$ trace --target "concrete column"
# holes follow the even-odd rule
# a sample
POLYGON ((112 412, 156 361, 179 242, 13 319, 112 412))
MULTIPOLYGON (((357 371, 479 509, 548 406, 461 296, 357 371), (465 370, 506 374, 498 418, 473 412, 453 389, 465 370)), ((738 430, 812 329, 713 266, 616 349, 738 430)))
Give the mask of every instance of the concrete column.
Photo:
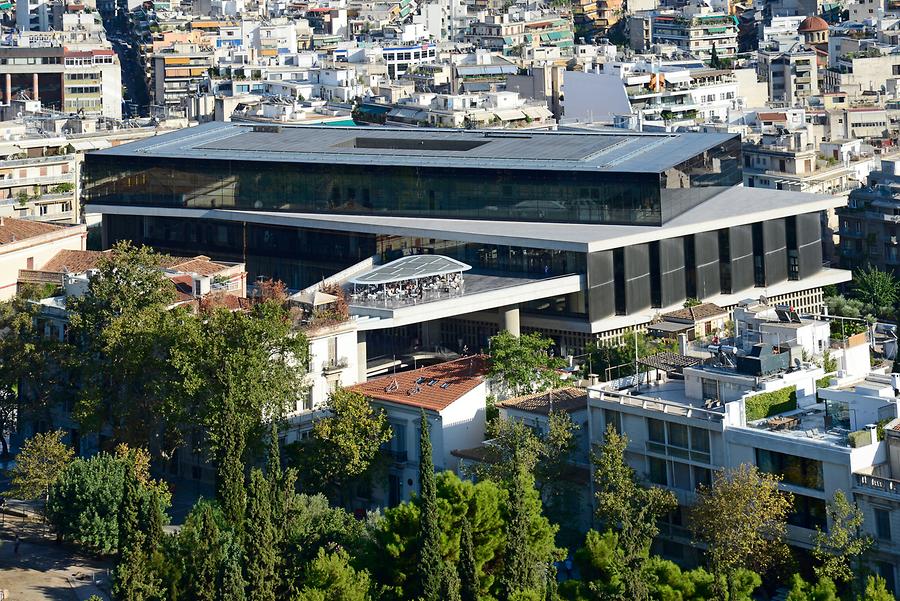
POLYGON ((11 73, 6 73, 5 76, 5 96, 6 104, 10 104, 12 99, 11 80, 11 73))
POLYGON ((501 324, 502 328, 515 336, 520 336, 520 314, 518 305, 511 305, 499 309, 501 320, 501 324))
POLYGON ((39 78, 37 73, 33 73, 33 100, 40 100, 39 93, 39 78))
POLYGON ((366 336, 365 332, 359 331, 357 333, 357 344, 358 382, 365 382, 367 379, 367 351, 366 336))
POLYGON ((440 324, 438 320, 434 320, 421 323, 421 347, 423 351, 432 351, 440 342, 440 324))

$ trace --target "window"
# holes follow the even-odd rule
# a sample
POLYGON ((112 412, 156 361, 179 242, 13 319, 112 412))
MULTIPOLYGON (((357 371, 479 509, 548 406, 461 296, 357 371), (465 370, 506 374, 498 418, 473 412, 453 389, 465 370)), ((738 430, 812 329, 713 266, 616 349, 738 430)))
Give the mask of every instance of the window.
POLYGON ((648 457, 648 463, 649 469, 648 478, 652 483, 663 486, 668 486, 668 479, 666 461, 658 458, 648 457))
POLYGON ((688 427, 682 424, 668 423, 668 432, 669 436, 668 441, 669 445, 676 446, 683 448, 688 448, 688 427))
POLYGON ((690 427, 691 439, 691 446, 692 450, 708 453, 710 452, 710 447, 709 432, 703 428, 690 427))
POLYGON ((621 421, 621 413, 607 409, 604 409, 604 422, 606 427, 612 426, 617 433, 621 434, 622 430, 621 421))
POLYGON ((791 525, 808 529, 814 529, 818 528, 827 532, 827 518, 825 501, 804 495, 793 494, 793 507, 787 518, 787 522, 791 525))
POLYGON ((711 471, 710 469, 698 467, 693 467, 695 489, 698 489, 702 486, 707 487, 711 487, 712 482, 711 471))
POLYGON ((648 436, 650 441, 665 444, 665 427, 664 422, 652 418, 648 418, 648 436))
POLYGON ((874 508, 876 536, 879 540, 886 541, 892 541, 890 515, 890 511, 882 508, 874 508))
POLYGON ((782 476, 785 484, 818 490, 824 490, 823 475, 823 470, 821 461, 781 453, 764 449, 756 449, 756 463, 761 471, 782 476))

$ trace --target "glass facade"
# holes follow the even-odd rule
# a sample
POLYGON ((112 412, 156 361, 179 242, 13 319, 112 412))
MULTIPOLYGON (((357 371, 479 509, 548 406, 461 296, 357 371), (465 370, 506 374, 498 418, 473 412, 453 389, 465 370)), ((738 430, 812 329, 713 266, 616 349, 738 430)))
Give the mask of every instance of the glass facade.
MULTIPOLYGON (((551 276, 585 272, 585 255, 581 253, 489 244, 453 242, 433 239, 254 224, 216 220, 163 217, 106 215, 104 221, 108 245, 126 239, 149 245, 174 255, 205 254, 219 259, 245 262, 251 279, 258 277, 270 277, 284 281, 290 288, 301 289, 376 254, 382 262, 413 254, 442 254, 465 262, 481 273, 494 273, 551 276)), ((576 306, 564 299, 555 299, 543 312, 584 313, 583 301, 576 306)), ((525 308, 540 311, 539 306, 525 308)))
POLYGON ((559 170, 488 169, 411 166, 292 163, 90 155, 83 166, 85 202, 99 204, 231 209, 420 217, 658 225, 700 203, 724 189, 741 182, 740 141, 737 137, 716 148, 711 149, 661 173, 566 171, 564 162, 559 170))

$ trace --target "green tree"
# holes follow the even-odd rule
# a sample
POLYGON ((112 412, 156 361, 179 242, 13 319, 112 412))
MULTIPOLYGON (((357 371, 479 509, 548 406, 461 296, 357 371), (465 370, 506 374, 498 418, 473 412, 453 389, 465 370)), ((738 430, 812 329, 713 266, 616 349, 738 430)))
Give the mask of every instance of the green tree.
POLYGON ((320 548, 317 555, 305 569, 304 587, 296 597, 296 601, 367 601, 371 598, 370 591, 370 580, 367 571, 356 571, 350 564, 350 558, 346 551, 339 549, 331 554, 320 548))
POLYGON ((857 597, 857 601, 894 601, 896 597, 887 588, 885 579, 877 576, 868 576, 865 590, 861 595, 857 597))
POLYGON ((175 297, 175 289, 160 268, 168 259, 145 246, 134 247, 128 241, 119 243, 99 258, 96 275, 91 276, 86 294, 70 298, 67 305, 70 325, 69 336, 76 349, 72 354, 74 368, 80 376, 79 395, 73 414, 85 430, 96 431, 105 426, 112 427, 116 439, 138 447, 148 447, 154 455, 166 454, 179 444, 183 413, 175 372, 169 362, 169 350, 179 341, 179 325, 186 315, 186 310, 167 311, 175 297))
POLYGON ((146 472, 146 454, 135 451, 120 451, 116 454, 100 453, 88 459, 76 458, 51 487, 47 505, 47 517, 62 539, 74 542, 92 553, 109 554, 117 552, 120 538, 119 523, 126 476, 133 475, 137 478, 140 515, 148 516, 152 512, 158 512, 160 521, 170 503, 170 496, 163 483, 151 480, 146 472), (150 503, 158 503, 153 508, 150 503))
POLYGON ((882 315, 891 313, 900 293, 900 281, 890 272, 880 270, 873 266, 863 269, 857 270, 854 274, 853 296, 859 300, 873 313, 882 315))
POLYGON ((516 337, 505 330, 490 338, 490 360, 489 375, 493 378, 512 396, 534 393, 559 387, 562 380, 556 370, 563 367, 566 363, 562 358, 554 356, 551 350, 554 341, 537 332, 516 337))
POLYGON ((645 564, 648 557, 650 543, 659 532, 657 523, 660 518, 677 507, 677 500, 671 492, 658 488, 641 486, 636 479, 634 471, 625 461, 625 453, 628 442, 627 436, 619 435, 610 425, 606 431, 602 448, 593 457, 594 468, 595 514, 604 529, 611 529, 617 532, 624 565, 621 575, 625 592, 629 599, 648 599, 649 591, 646 581, 645 564))
POLYGON ((276 550, 273 545, 274 539, 271 511, 271 496, 268 484, 260 470, 254 468, 250 473, 246 522, 245 528, 246 534, 245 550, 246 560, 246 576, 248 596, 248 601, 274 601, 277 587, 275 567, 276 563, 276 550))
POLYGON ((304 378, 308 363, 308 341, 302 333, 293 331, 289 310, 275 299, 256 303, 249 312, 232 311, 222 308, 206 311, 200 319, 186 321, 181 332, 181 341, 172 351, 171 361, 178 371, 191 423, 203 427, 209 457, 220 466, 241 434, 245 443, 263 440, 264 426, 270 419, 279 419, 289 407, 293 406, 306 389, 304 378))
POLYGON ((701 486, 697 501, 690 512, 690 525, 695 539, 707 545, 707 558, 712 572, 725 581, 723 594, 732 592, 736 581, 735 576, 740 567, 761 573, 786 561, 788 554, 785 538, 787 517, 792 507, 792 496, 778 489, 779 477, 761 472, 754 466, 743 464, 735 468, 716 473, 712 487, 701 486), (729 507, 729 520, 722 520, 722 507, 729 507))
POLYGON ((854 503, 848 500, 843 491, 837 490, 826 509, 830 524, 827 532, 818 527, 814 541, 813 555, 820 564, 814 568, 817 577, 821 580, 827 578, 835 582, 851 582, 854 578, 854 574, 862 574, 861 558, 873 544, 873 539, 862 531, 864 517, 860 508, 854 503))
POLYGON ((512 480, 507 491, 507 501, 504 513, 506 520, 506 542, 500 579, 499 598, 506 600, 513 599, 518 595, 534 593, 543 596, 547 581, 547 573, 552 567, 552 563, 565 557, 564 551, 554 546, 558 526, 552 525, 542 513, 542 504, 532 476, 521 463, 519 470, 512 480))
MULTIPOLYGON (((462 480, 451 472, 441 472, 436 479, 442 557, 446 563, 459 564, 462 523, 463 518, 468 519, 472 533, 472 545, 480 596, 497 596, 498 588, 497 578, 502 565, 502 558, 505 545, 505 509, 507 492, 491 481, 474 482, 462 480)), ((382 518, 374 520, 369 526, 369 541, 363 559, 373 578, 384 589, 391 592, 385 595, 386 599, 411 599, 420 594, 415 577, 417 572, 421 496, 412 501, 386 510, 382 518)), ((532 518, 529 540, 536 557, 546 550, 548 543, 552 547, 554 531, 540 513, 532 518)), ((534 510, 534 502, 529 502, 529 508, 534 510)))
POLYGON ((201 499, 192 509, 178 535, 178 548, 183 569, 180 574, 180 588, 183 592, 183 598, 195 601, 217 601, 221 598, 218 593, 221 585, 221 576, 229 547, 236 547, 230 528, 221 509, 213 502, 201 499))
POLYGON ((530 550, 527 543, 528 517, 525 505, 525 497, 530 481, 524 466, 519 466, 519 472, 512 478, 507 509, 507 529, 506 534, 507 542, 504 554, 504 566, 501 583, 501 599, 509 600, 517 593, 528 589, 531 583, 532 559, 529 555, 530 550))
POLYGON ((239 416, 232 399, 227 399, 224 403, 222 419, 222 439, 224 443, 216 468, 216 486, 217 496, 226 518, 239 536, 243 531, 245 514, 247 502, 243 456, 245 448, 246 434, 243 423, 239 416))
POLYGON ((66 434, 61 430, 36 434, 24 442, 14 465, 10 472, 12 486, 10 493, 13 497, 28 500, 41 499, 46 500, 53 485, 57 482, 72 460, 74 453, 73 449, 61 441, 66 434))
POLYGON ((342 493, 349 483, 363 477, 369 470, 380 454, 381 445, 391 439, 391 429, 384 411, 373 407, 363 395, 340 387, 330 394, 327 405, 327 416, 316 421, 309 442, 295 443, 290 450, 291 456, 300 473, 299 479, 305 491, 328 492, 342 500, 342 493))
POLYGON ((225 559, 224 570, 222 578, 221 594, 218 601, 245 601, 246 597, 245 592, 245 588, 246 584, 242 575, 242 570, 239 558, 232 556, 225 559))
POLYGON ((281 578, 284 582, 279 598, 291 598, 299 593, 307 583, 306 568, 316 558, 320 549, 331 551, 337 548, 359 549, 364 547, 363 539, 364 523, 345 510, 330 506, 327 498, 322 495, 311 496, 301 494, 292 496, 283 526, 284 534, 280 563, 281 578))
POLYGON ((420 420, 420 454, 419 458, 420 508, 419 555, 417 578, 419 585, 420 594, 425 601, 439 601, 441 592, 441 577, 444 569, 441 555, 440 540, 441 533, 438 518, 436 485, 430 438, 430 425, 423 408, 420 420))
POLYGON ((701 301, 695 297, 691 297, 686 299, 682 306, 685 308, 690 308, 702 304, 702 301, 701 301))
POLYGON ((514 478, 520 464, 533 475, 547 515, 553 522, 561 525, 560 539, 562 544, 573 546, 582 537, 572 516, 578 512, 579 486, 575 477, 576 469, 570 462, 577 445, 576 434, 579 428, 567 413, 562 411, 551 411, 548 416, 548 427, 546 432, 536 433, 520 420, 496 420, 487 427, 486 436, 492 440, 489 459, 484 462, 472 463, 465 468, 468 473, 477 479, 489 479, 506 487, 514 478), (513 458, 517 452, 519 464, 513 458))
MULTIPOLYGON (((46 423, 49 430, 54 429, 59 419, 56 409, 60 403, 72 399, 71 349, 69 344, 57 336, 46 336, 43 323, 37 319, 41 306, 27 301, 48 296, 54 293, 54 289, 43 290, 32 287, 22 287, 13 299, 0 303, 0 369, 0 434, 10 434, 16 422, 46 423)), ((1 436, 3 454, 7 453, 6 439, 1 436)))
POLYGON ((460 585, 460 597, 461 601, 478 601, 480 588, 479 585, 472 538, 471 526, 469 522, 468 517, 464 515, 462 521, 462 526, 460 534, 460 549, 459 560, 457 566, 460 585))
POLYGON ((799 574, 794 574, 791 579, 791 587, 784 601, 839 601, 835 584, 832 580, 826 577, 820 578, 819 582, 812 584, 806 582, 801 578, 799 574))
POLYGON ((145 545, 147 536, 140 528, 140 517, 142 498, 138 479, 133 470, 126 470, 124 477, 122 498, 118 514, 118 558, 113 581, 112 594, 115 599, 123 601, 141 601, 153 599, 160 593, 160 584, 151 567, 148 550, 145 545))

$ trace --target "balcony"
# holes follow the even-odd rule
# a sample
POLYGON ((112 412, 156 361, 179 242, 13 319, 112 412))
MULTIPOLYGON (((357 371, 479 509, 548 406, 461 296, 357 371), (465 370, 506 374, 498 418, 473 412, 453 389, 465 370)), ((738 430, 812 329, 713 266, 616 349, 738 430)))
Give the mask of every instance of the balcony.
POLYGON ((341 371, 349 366, 349 360, 345 357, 338 358, 334 358, 330 359, 323 364, 323 373, 327 375, 341 371))
POLYGON ((866 474, 858 474, 854 474, 855 480, 854 486, 868 493, 879 493, 894 497, 900 500, 900 481, 895 480, 888 478, 879 477, 866 474))

